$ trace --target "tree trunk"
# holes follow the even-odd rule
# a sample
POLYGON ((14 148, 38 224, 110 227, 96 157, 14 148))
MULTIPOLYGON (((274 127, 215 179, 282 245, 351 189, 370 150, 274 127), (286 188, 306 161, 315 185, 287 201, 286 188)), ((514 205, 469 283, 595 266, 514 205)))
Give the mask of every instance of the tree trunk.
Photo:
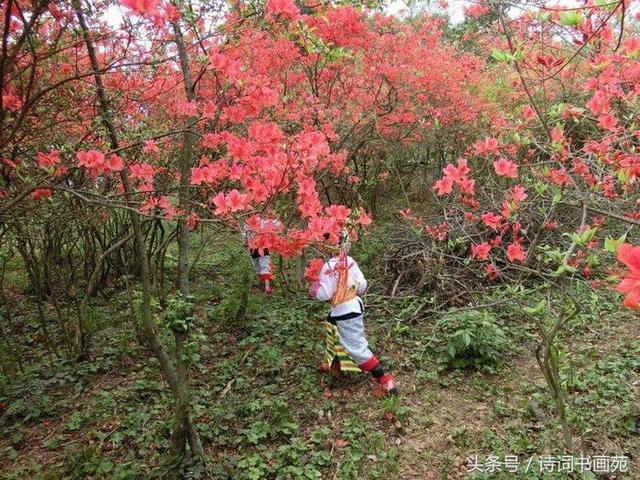
POLYGON ((24 372, 21 356, 19 349, 18 342, 14 342, 11 338, 11 332, 7 333, 4 328, 4 322, 6 321, 9 330, 11 329, 13 322, 11 312, 11 308, 8 297, 4 289, 4 281, 6 266, 6 260, 5 258, 0 269, 0 298, 2 301, 5 309, 4 316, 0 316, 0 334, 5 340, 5 344, 12 362, 16 364, 21 374, 24 372))
POLYGON ((86 292, 80 303, 78 317, 75 327, 74 343, 78 360, 82 360, 88 358, 89 348, 89 340, 85 326, 88 302, 99 279, 100 272, 105 259, 113 252, 117 250, 132 238, 135 234, 131 233, 105 250, 97 260, 94 268, 89 277, 86 288, 86 292))
MULTIPOLYGON (((177 268, 178 285, 180 293, 185 299, 190 296, 189 277, 190 266, 189 259, 189 229, 186 223, 186 218, 189 207, 190 186, 189 182, 191 169, 194 161, 194 150, 197 138, 192 130, 198 119, 190 116, 187 119, 184 131, 182 150, 180 157, 180 164, 179 210, 183 213, 178 221, 178 242, 179 252, 177 268)), ((176 423, 174 434, 174 444, 178 447, 184 448, 184 443, 188 437, 192 455, 199 458, 203 458, 203 450, 199 435, 191 421, 189 403, 189 361, 185 354, 185 344, 188 332, 175 332, 177 372, 180 385, 176 410, 176 417, 181 420, 176 423)), ((191 75, 188 55, 184 44, 183 37, 179 23, 173 23, 174 39, 177 46, 187 101, 194 101, 196 97, 194 83, 191 75)))
MULTIPOLYGON (((199 439, 197 433, 191 426, 188 420, 181 412, 188 411, 188 390, 183 373, 180 368, 175 368, 164 345, 160 342, 156 329, 151 306, 151 292, 152 286, 150 277, 149 262, 145 239, 139 216, 131 199, 133 192, 126 168, 120 174, 125 194, 125 201, 129 214, 134 236, 136 256, 139 263, 142 292, 142 320, 141 331, 146 343, 160 363, 162 373, 169 385, 176 404, 176 430, 189 432, 189 438, 194 438, 193 442, 199 444, 199 439)), ((111 148, 115 150, 119 148, 118 136, 112 122, 108 99, 102 79, 95 51, 82 10, 80 0, 74 0, 73 4, 83 35, 84 40, 92 66, 103 124, 109 135, 111 148)), ((180 455, 185 454, 185 444, 174 435, 176 442, 176 453, 180 455)), ((202 451, 201 446, 198 452, 192 449, 195 455, 201 455, 202 451)), ((181 344, 180 349, 184 350, 181 344)))

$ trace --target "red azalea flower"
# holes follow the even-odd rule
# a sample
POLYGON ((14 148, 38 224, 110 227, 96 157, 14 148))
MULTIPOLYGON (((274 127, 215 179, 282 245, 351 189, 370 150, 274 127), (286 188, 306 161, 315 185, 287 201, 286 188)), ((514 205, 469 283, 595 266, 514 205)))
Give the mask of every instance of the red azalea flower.
POLYGON ((625 264, 629 269, 628 273, 617 286, 616 289, 620 292, 626 294, 623 304, 628 307, 638 310, 640 310, 640 247, 634 246, 625 242, 619 247, 617 256, 619 261, 625 264))
POLYGON ((511 243, 507 248, 507 256, 508 260, 512 262, 517 261, 524 262, 526 259, 526 253, 522 246, 518 243, 511 243))
POLYGON ((493 162, 493 166, 496 174, 500 176, 504 176, 510 178, 518 178, 518 165, 515 163, 505 158, 501 158, 493 162))
POLYGON ((491 245, 487 242, 483 242, 479 244, 472 244, 471 246, 472 258, 480 259, 483 260, 487 260, 489 253, 491 249, 491 245))
POLYGON ((491 280, 497 279, 499 275, 499 271, 494 263, 490 263, 485 266, 485 271, 487 275, 487 277, 491 280))
POLYGON ((304 274, 304 278, 309 281, 314 282, 318 280, 319 274, 325 263, 321 258, 315 258, 310 261, 309 266, 305 268, 304 274))
POLYGON ((497 215, 492 212, 488 212, 484 214, 481 216, 483 222, 486 226, 494 229, 494 230, 499 228, 502 218, 500 215, 497 215))
POLYGON ((453 186, 454 182, 454 178, 450 176, 445 176, 436 182, 433 188, 435 190, 437 190, 437 195, 442 196, 445 194, 451 193, 453 186))

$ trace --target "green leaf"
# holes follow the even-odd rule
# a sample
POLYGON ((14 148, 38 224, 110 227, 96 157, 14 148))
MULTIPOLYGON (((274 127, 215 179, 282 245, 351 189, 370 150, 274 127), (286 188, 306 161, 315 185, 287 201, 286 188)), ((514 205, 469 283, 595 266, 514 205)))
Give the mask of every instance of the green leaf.
POLYGON ((506 52, 494 48, 491 53, 492 58, 499 62, 505 62, 509 61, 509 59, 510 55, 506 52))
POLYGON ((114 466, 113 462, 111 460, 107 459, 102 459, 98 467, 97 472, 98 473, 108 473, 112 471, 114 466))
POLYGON ((5 458, 8 460, 15 461, 18 457, 18 451, 16 450, 12 447, 7 447, 4 451, 3 453, 5 458))
POLYGON ((517 49, 512 57, 514 60, 521 61, 524 59, 524 52, 522 49, 517 49))
POLYGON ((539 182, 535 184, 535 188, 536 192, 539 196, 543 196, 545 192, 546 192, 548 188, 548 184, 540 182, 539 182))
POLYGON ((562 263, 555 272, 555 276, 559 276, 565 273, 572 273, 576 272, 576 268, 565 263, 562 263))
POLYGON ((567 236, 571 239, 572 243, 573 243, 579 246, 583 246, 590 242, 593 238, 597 230, 595 227, 591 227, 580 233, 564 233, 563 236, 567 236))
POLYGON ((124 434, 119 431, 115 431, 111 436, 111 442, 115 445, 121 445, 124 439, 124 434))
POLYGON ((456 353, 456 349, 454 345, 452 344, 450 344, 447 349, 447 351, 449 355, 452 359, 455 358, 456 353))
POLYGON ((544 300, 539 301, 534 307, 523 307, 523 312, 529 315, 540 315, 544 314, 546 308, 546 304, 544 300))
POLYGON ((618 181, 623 184, 626 183, 629 178, 629 173, 628 171, 620 170, 617 174, 618 181))
POLYGON ((626 233, 617 239, 610 236, 606 236, 604 243, 604 250, 612 254, 616 254, 619 247, 622 244, 626 241, 626 233))
POLYGON ((581 16, 579 10, 573 10, 560 13, 560 20, 561 24, 572 27, 578 26, 581 22, 581 16))
POLYGON ((594 237, 597 230, 595 227, 590 227, 579 235, 578 241, 578 245, 584 246, 585 245, 589 243, 593 238, 594 237))

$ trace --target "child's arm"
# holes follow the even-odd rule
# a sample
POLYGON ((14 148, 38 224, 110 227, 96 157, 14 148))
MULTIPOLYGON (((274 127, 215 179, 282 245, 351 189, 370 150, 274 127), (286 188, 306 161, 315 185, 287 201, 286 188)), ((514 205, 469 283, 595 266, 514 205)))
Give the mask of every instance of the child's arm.
POLYGON ((352 264, 349 270, 350 276, 355 283, 357 293, 360 295, 364 294, 367 288, 367 282, 362 272, 355 261, 351 259, 352 264))
POLYGON ((325 263, 319 274, 318 279, 312 286, 309 294, 314 298, 321 301, 330 301, 335 293, 336 287, 336 280, 334 276, 328 273, 329 269, 325 263))

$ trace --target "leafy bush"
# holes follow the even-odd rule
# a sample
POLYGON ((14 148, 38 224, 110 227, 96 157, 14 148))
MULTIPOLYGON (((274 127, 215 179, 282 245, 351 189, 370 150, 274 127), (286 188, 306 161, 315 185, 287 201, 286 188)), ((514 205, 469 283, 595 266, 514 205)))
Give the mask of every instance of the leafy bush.
POLYGON ((453 368, 474 368, 492 371, 497 367, 502 354, 506 348, 507 342, 504 332, 498 324, 494 315, 486 311, 471 310, 466 312, 446 314, 436 325, 440 331, 440 338, 438 352, 438 362, 441 366, 453 368))

